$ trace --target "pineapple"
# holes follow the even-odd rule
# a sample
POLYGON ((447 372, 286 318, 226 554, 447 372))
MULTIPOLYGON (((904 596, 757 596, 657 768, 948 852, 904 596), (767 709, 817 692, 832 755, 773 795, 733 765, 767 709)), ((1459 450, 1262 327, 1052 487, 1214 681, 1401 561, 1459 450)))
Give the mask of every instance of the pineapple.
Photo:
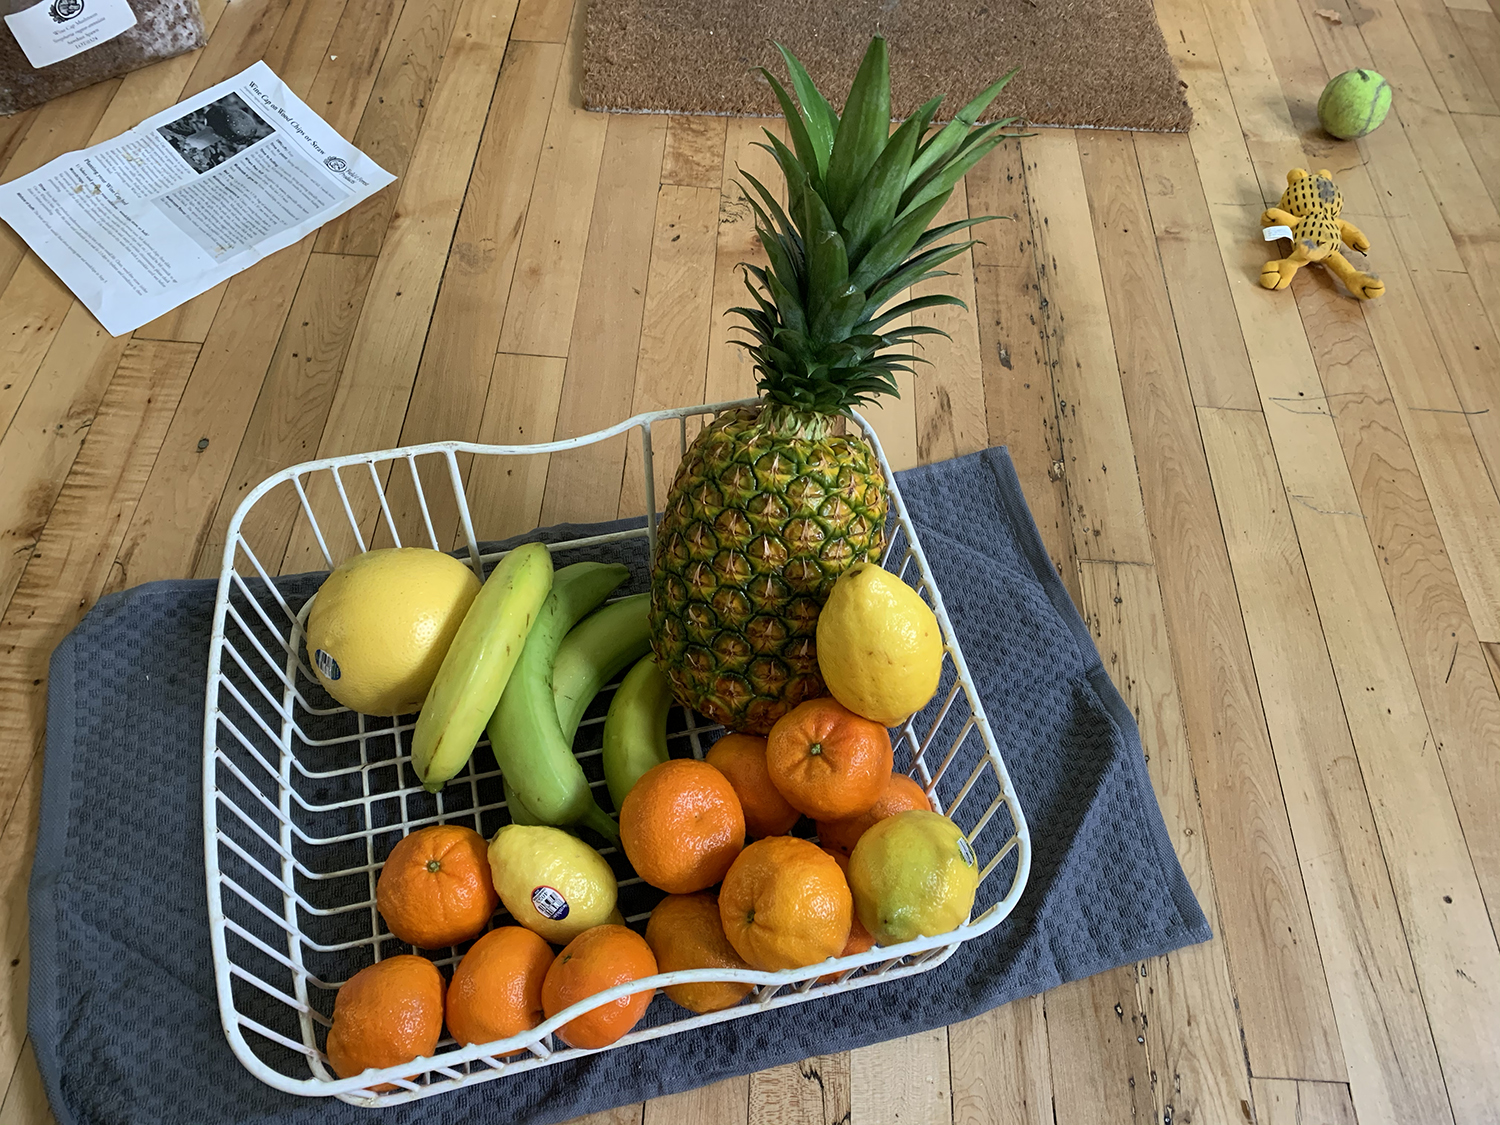
POLYGON ((928 295, 884 307, 916 282, 948 274, 935 268, 973 245, 972 240, 935 244, 990 217, 973 218, 928 229, 962 175, 1002 140, 1012 119, 980 127, 974 124, 1011 75, 989 87, 945 126, 927 135, 941 98, 933 99, 892 133, 886 42, 873 39, 838 117, 793 54, 780 47, 798 100, 763 69, 785 113, 794 147, 766 131, 787 186, 787 207, 753 176, 742 172, 770 268, 743 265, 754 306, 736 309, 757 376, 760 403, 723 414, 687 448, 664 507, 652 568, 651 619, 653 651, 680 701, 734 730, 762 733, 799 702, 825 693, 814 644, 817 616, 835 580, 850 566, 880 552, 888 497, 878 460, 863 436, 838 434, 838 417, 897 388, 895 374, 921 359, 902 350, 918 336, 941 331, 921 325, 885 330, 892 321, 916 310, 963 303, 949 295, 928 295))

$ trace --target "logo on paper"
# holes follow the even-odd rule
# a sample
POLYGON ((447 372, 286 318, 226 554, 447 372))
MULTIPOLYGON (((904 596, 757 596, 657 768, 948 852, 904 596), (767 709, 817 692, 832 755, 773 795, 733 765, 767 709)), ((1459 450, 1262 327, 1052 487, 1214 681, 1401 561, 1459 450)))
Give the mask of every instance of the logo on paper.
POLYGON ((73 19, 82 14, 85 8, 84 0, 53 0, 49 10, 50 17, 57 23, 62 23, 73 19))
POLYGON ((325 159, 324 163, 327 168, 335 173, 342 173, 346 171, 348 167, 347 161, 340 157, 336 156, 330 156, 325 159))

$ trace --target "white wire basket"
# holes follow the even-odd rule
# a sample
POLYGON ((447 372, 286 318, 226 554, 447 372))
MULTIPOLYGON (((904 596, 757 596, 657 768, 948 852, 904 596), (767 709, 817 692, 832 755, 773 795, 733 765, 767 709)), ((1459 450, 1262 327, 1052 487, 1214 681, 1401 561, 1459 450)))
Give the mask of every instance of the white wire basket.
MULTIPOLYGON (((362 716, 338 705, 324 693, 307 665, 302 626, 322 575, 281 573, 329 567, 358 551, 407 544, 452 550, 483 578, 503 554, 485 539, 505 519, 479 509, 473 490, 495 460, 535 465, 538 455, 560 454, 638 431, 645 514, 616 531, 547 543, 560 561, 631 549, 634 588, 644 588, 655 542, 657 482, 671 479, 653 462, 653 430, 658 448, 686 449, 691 425, 743 404, 731 402, 638 415, 598 433, 548 444, 493 446, 453 441, 326 459, 284 469, 252 489, 229 522, 211 634, 204 731, 204 832, 209 921, 221 1022, 235 1055, 258 1078, 281 1091, 388 1106, 592 1054, 563 1043, 554 1030, 584 1012, 628 993, 656 991, 648 1011, 633 1031, 608 1050, 926 972, 1009 915, 1021 895, 1031 863, 1030 833, 938 590, 875 431, 861 417, 854 420, 875 449, 891 495, 882 564, 915 587, 934 610, 945 642, 944 670, 937 697, 895 732, 896 763, 925 789, 934 808, 954 818, 972 845, 981 866, 979 892, 971 916, 957 931, 783 972, 678 970, 601 992, 512 1039, 462 1047, 444 1037, 433 1057, 341 1080, 332 1072, 323 1049, 336 990, 359 969, 397 953, 419 952, 451 970, 467 947, 417 952, 388 933, 375 907, 375 885, 383 861, 398 839, 429 824, 472 826, 487 838, 508 821, 501 776, 483 740, 461 774, 436 795, 426 793, 411 771, 409 742, 415 719, 362 716), (658 990, 673 984, 725 980, 754 986, 743 1004, 701 1016, 675 1005, 658 990)), ((601 847, 620 881, 620 905, 629 924, 640 929, 661 894, 635 876, 618 848, 601 847)), ((669 727, 672 756, 701 758, 722 729, 678 706, 669 727)), ((606 807, 599 743, 603 715, 614 684, 594 703, 578 734, 575 752, 606 807)))

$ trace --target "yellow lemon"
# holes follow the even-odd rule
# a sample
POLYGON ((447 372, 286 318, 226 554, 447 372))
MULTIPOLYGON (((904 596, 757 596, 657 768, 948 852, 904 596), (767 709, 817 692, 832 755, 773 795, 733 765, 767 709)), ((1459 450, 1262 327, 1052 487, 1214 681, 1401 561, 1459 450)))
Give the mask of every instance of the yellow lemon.
POLYGON ((340 563, 320 587, 306 623, 307 654, 319 681, 335 700, 356 711, 382 717, 417 712, 426 698, 450 644, 482 584, 470 568, 452 557, 426 547, 372 550, 340 563))
POLYGON ((512 824, 498 829, 489 846, 488 855, 494 887, 514 920, 555 944, 565 944, 586 930, 612 921, 621 922, 617 906, 617 881, 610 866, 600 854, 584 842, 558 828, 512 824))
POLYGON ((943 656, 943 644, 937 620, 919 594, 898 577, 872 561, 854 565, 838 579, 818 618, 816 636, 819 670, 831 694, 850 711, 887 726, 895 726, 925 705, 937 691, 943 656))
POLYGON ((978 863, 973 849, 957 825, 947 817, 931 811, 909 810, 877 822, 861 836, 850 858, 848 876, 857 917, 879 944, 886 945, 947 933, 966 921, 973 906, 978 884, 978 863))

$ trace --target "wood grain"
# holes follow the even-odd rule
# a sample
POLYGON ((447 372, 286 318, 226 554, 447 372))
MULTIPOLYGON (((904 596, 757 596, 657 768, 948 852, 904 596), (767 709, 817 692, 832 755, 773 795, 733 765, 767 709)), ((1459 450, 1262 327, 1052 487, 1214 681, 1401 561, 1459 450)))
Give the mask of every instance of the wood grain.
MULTIPOLYGON (((591 433, 629 416, 647 284, 666 123, 664 118, 621 115, 610 118, 581 281, 555 438, 591 433)), ((626 452, 624 436, 552 456, 543 506, 543 523, 613 518, 617 512, 626 452)))
POLYGON ((1261 1125, 1358 1125, 1348 1086, 1342 1083, 1309 1082, 1289 1079, 1256 1078, 1252 1080, 1257 1118, 1261 1125))
POLYGON ((800 1062, 767 1069, 749 1076, 749 1120, 755 1125, 843 1125, 850 1120, 850 1054, 846 1052, 836 1055, 811 1057, 800 1062))
POLYGON ((850 1125, 883 1125, 896 1121, 904 1125, 951 1125, 952 1113, 947 1029, 936 1029, 850 1052, 850 1125))
POLYGON ((498 349, 509 353, 566 356, 585 257, 591 233, 592 208, 600 173, 609 118, 584 111, 578 86, 581 63, 584 0, 577 0, 564 58, 557 81, 517 261, 511 296, 498 349))
POLYGON ((1041 997, 1027 997, 950 1027, 949 1036, 953 1083, 953 1125, 1054 1125, 1054 1099, 1044 1003, 1041 997))
MULTIPOLYGON (((662 183, 657 201, 656 216, 629 415, 706 402, 706 376, 713 283, 713 268, 720 199, 719 187, 681 187, 662 183)), ((683 453, 682 428, 676 423, 659 423, 652 430, 655 505, 660 511, 683 453)), ((644 456, 638 434, 630 435, 618 511, 620 517, 645 515, 647 507, 644 474, 644 456)), ((687 432, 689 442, 696 434, 697 426, 687 432)))

